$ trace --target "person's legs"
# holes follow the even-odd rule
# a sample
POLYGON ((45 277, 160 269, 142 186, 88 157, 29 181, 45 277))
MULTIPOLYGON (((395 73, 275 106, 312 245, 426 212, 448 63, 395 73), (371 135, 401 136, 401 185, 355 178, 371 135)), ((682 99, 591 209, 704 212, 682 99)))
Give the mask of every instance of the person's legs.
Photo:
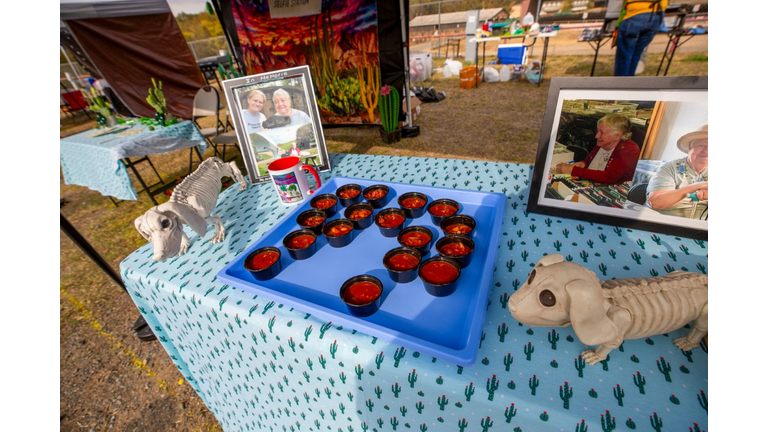
POLYGON ((645 17, 643 24, 643 29, 639 32, 632 56, 629 62, 629 71, 633 71, 633 76, 643 52, 650 44, 656 35, 661 23, 661 16, 653 13, 651 17, 647 17, 647 14, 640 15, 645 17))
POLYGON ((641 25, 638 21, 636 16, 623 21, 618 30, 616 45, 616 49, 614 71, 614 76, 634 76, 634 69, 630 69, 630 63, 632 59, 638 39, 639 32, 642 30, 641 25))

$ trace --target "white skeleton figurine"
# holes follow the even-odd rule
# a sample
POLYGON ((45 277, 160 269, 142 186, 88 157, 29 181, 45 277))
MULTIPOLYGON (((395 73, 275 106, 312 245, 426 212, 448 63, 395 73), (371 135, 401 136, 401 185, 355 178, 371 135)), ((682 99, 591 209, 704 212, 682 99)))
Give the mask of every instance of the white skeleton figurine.
POLYGON ((240 184, 239 191, 245 190, 247 186, 245 179, 234 162, 226 163, 220 159, 214 157, 204 160, 196 170, 185 178, 174 190, 169 201, 152 208, 135 220, 135 225, 140 234, 154 246, 153 258, 157 261, 162 261, 169 257, 184 254, 188 249, 190 242, 183 230, 182 222, 188 224, 201 238, 205 236, 208 224, 215 225, 215 233, 211 243, 221 242, 225 237, 225 229, 219 215, 210 215, 216 205, 221 186, 221 178, 228 177, 235 179, 240 184))
POLYGON ((625 339, 638 339, 677 330, 693 320, 692 328, 686 337, 674 339, 674 344, 682 350, 690 350, 697 347, 708 331, 708 276, 687 272, 673 272, 665 276, 649 278, 633 278, 603 281, 598 280, 594 273, 575 263, 563 261, 563 257, 556 253, 542 258, 531 272, 526 283, 509 298, 508 307, 513 317, 524 325, 550 327, 562 327, 572 325, 577 336, 584 345, 600 345, 594 350, 587 350, 582 353, 584 360, 591 364, 604 360, 611 351, 621 345, 625 339))

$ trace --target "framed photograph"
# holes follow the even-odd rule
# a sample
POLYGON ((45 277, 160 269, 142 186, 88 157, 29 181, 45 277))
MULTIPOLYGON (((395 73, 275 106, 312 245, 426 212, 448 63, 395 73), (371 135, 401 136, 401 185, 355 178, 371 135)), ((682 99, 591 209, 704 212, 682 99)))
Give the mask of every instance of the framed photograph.
POLYGON ((708 83, 706 76, 696 77, 639 77, 553 78, 551 82, 529 196, 528 211, 557 216, 706 240, 708 231, 708 83))
POLYGON ((251 183, 255 184, 271 180, 266 167, 272 162, 280 158, 290 156, 298 156, 304 164, 313 166, 317 172, 331 170, 308 65, 292 68, 227 80, 222 82, 230 114, 233 121, 251 183))

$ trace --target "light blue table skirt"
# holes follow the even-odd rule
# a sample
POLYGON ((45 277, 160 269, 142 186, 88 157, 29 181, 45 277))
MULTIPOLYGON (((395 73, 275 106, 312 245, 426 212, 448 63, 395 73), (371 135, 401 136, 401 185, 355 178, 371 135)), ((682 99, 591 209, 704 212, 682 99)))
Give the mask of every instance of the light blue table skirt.
POLYGON ((524 281, 532 266, 545 254, 557 252, 595 272, 602 279, 650 276, 676 270, 707 272, 707 242, 525 212, 532 166, 478 161, 331 154, 332 175, 506 193, 508 198, 478 361, 471 367, 462 367, 322 320, 263 297, 217 282, 216 273, 292 209, 279 205, 272 184, 261 184, 240 192, 232 186, 221 194, 216 212, 224 219, 228 235, 223 243, 211 245, 212 228, 202 240, 187 228, 193 243, 187 254, 161 263, 153 262, 151 244, 144 245, 122 262, 120 268, 127 290, 184 377, 205 402, 225 430, 314 431, 460 431, 608 431, 612 430, 667 431, 708 430, 708 355, 703 347, 684 353, 671 343, 687 329, 646 339, 625 341, 606 361, 593 366, 579 364, 579 355, 585 348, 571 328, 528 328, 513 320, 505 301, 524 281))
POLYGON ((155 131, 149 131, 145 125, 136 125, 131 129, 121 132, 140 131, 137 133, 121 137, 119 133, 100 136, 89 136, 99 132, 93 129, 60 140, 60 160, 65 183, 85 186, 106 196, 110 196, 123 200, 137 200, 138 196, 129 176, 122 158, 166 153, 199 145, 201 153, 205 151, 207 144, 203 137, 191 121, 184 121, 168 127, 155 127, 155 131))

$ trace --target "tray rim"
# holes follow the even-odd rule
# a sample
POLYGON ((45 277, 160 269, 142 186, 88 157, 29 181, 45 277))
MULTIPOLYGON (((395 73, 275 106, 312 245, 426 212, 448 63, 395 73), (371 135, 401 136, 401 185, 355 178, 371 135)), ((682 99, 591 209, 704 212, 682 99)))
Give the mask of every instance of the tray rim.
POLYGON ((217 273, 217 280, 244 291, 261 295, 322 319, 348 326, 367 335, 402 345, 420 352, 450 361, 460 366, 468 367, 475 364, 487 310, 486 306, 490 295, 492 280, 502 228, 502 221, 505 214, 507 197, 502 193, 411 183, 394 182, 381 180, 340 176, 331 176, 313 194, 330 193, 336 192, 333 186, 339 182, 360 182, 425 188, 438 191, 444 190, 453 194, 457 192, 494 197, 495 201, 486 205, 492 208, 493 222, 480 280, 477 285, 478 289, 486 291, 478 294, 474 307, 469 309, 467 318, 471 321, 466 336, 466 345, 460 349, 451 348, 412 335, 399 333, 388 327, 349 315, 341 315, 336 311, 315 303, 277 291, 254 282, 244 280, 228 274, 229 270, 240 262, 250 252, 261 246, 260 240, 273 234, 274 230, 281 229, 284 221, 291 221, 309 200, 298 204, 250 245, 237 255, 217 273))

